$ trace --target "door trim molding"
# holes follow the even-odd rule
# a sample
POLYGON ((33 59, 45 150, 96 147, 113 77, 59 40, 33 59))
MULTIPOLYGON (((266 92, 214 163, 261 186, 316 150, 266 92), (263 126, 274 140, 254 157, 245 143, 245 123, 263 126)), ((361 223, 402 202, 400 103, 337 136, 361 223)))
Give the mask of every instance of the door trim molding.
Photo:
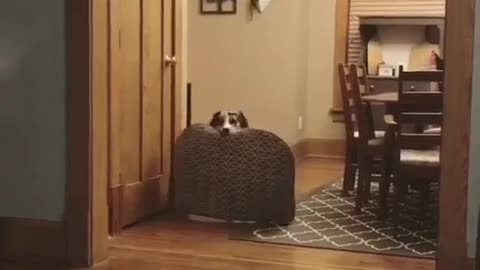
POLYGON ((442 138, 442 150, 441 157, 442 167, 440 187, 439 218, 439 237, 437 261, 437 270, 467 269, 467 235, 466 231, 467 221, 469 164, 471 104, 475 20, 475 0, 446 0, 446 17, 445 54, 446 66, 445 73, 444 118, 442 138))
POLYGON ((67 121, 67 173, 65 218, 64 222, 66 237, 66 260, 70 266, 79 266, 92 264, 91 244, 92 197, 91 190, 92 185, 91 164, 91 143, 92 133, 91 124, 92 120, 91 95, 91 17, 92 0, 78 0, 76 1, 65 1, 67 49, 67 92, 66 99, 67 121))
POLYGON ((63 222, 59 221, 52 221, 10 217, 0 217, 0 260, 10 262, 20 262, 30 264, 42 263, 54 267, 54 266, 61 267, 65 266, 65 228, 63 222), (44 243, 48 243, 48 248, 44 247, 44 243))

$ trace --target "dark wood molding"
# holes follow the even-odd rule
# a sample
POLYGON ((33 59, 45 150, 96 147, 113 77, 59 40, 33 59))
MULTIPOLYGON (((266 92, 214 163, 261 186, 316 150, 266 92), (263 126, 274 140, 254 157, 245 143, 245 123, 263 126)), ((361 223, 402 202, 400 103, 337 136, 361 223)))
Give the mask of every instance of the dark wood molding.
POLYGON ((66 258, 65 248, 66 242, 63 222, 28 219, 8 217, 0 217, 0 260, 10 262, 19 262, 31 264, 38 264, 56 266, 65 266, 66 258))
POLYGON ((336 107, 332 108, 331 108, 329 113, 330 113, 332 120, 335 123, 344 123, 344 113, 343 108, 339 108, 336 107))
POLYGON ((474 29, 475 15, 475 0, 448 0, 446 7, 445 86, 444 105, 444 114, 442 150, 442 171, 440 187, 439 244, 438 242, 437 270, 467 269, 467 234, 466 230, 467 218, 470 139, 471 100, 473 61, 474 29))
POLYGON ((296 143, 290 146, 290 148, 293 154, 295 159, 295 163, 298 164, 303 160, 307 158, 308 154, 307 149, 307 142, 305 139, 301 139, 303 140, 300 140, 296 143))
POLYGON ((294 155, 297 162, 307 158, 318 158, 339 159, 343 159, 345 152, 345 141, 341 139, 332 139, 310 138, 306 138, 299 141, 295 144, 290 147, 294 155))
MULTIPOLYGON (((348 40, 350 17, 350 4, 351 0, 336 0, 335 15, 335 44, 333 70, 333 94, 332 107, 337 108, 342 106, 341 94, 339 81, 337 71, 336 73, 338 64, 347 62, 348 48, 348 40)), ((334 121, 338 118, 336 114, 332 114, 334 121)))
POLYGON ((91 124, 92 113, 91 108, 91 57, 90 53, 91 39, 91 0, 78 0, 74 1, 65 1, 67 46, 67 98, 66 102, 67 116, 67 176, 65 217, 66 251, 68 266, 85 266, 91 264, 91 215, 92 211, 91 188, 92 184, 91 173, 91 137, 92 133, 91 124))
POLYGON ((108 120, 109 112, 109 96, 110 76, 109 71, 110 25, 110 0, 94 0, 92 3, 91 24, 95 26, 91 31, 92 42, 91 49, 92 58, 91 75, 91 91, 92 95, 91 106, 92 110, 91 127, 95 131, 92 135, 91 142, 92 147, 91 158, 92 162, 91 169, 92 194, 91 196, 92 204, 91 215, 92 219, 91 236, 92 255, 91 262, 94 264, 101 262, 108 258, 108 247, 107 243, 108 229, 108 208, 107 193, 106 189, 108 184, 109 148, 109 124, 108 120))

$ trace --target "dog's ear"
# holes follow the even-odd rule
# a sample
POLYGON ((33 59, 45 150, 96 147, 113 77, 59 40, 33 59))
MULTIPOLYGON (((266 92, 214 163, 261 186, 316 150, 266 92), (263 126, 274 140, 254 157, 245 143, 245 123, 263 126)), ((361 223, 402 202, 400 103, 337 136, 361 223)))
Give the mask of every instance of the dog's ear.
POLYGON ((221 121, 220 117, 221 113, 221 111, 217 111, 219 112, 214 113, 210 121, 209 125, 213 127, 215 127, 222 124, 221 121))
POLYGON ((249 126, 248 121, 242 111, 239 111, 238 114, 238 120, 241 128, 248 128, 249 126))

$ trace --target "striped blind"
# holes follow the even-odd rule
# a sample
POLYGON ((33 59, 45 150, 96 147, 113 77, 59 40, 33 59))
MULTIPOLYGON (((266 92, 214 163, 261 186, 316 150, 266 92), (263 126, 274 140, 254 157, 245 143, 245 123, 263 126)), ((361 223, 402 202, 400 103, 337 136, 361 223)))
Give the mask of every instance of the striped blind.
POLYGON ((349 24, 348 57, 348 63, 359 63, 360 59, 360 48, 361 44, 359 28, 359 17, 366 17, 364 16, 377 17, 402 16, 409 17, 445 17, 445 0, 350 0, 350 20, 349 24))

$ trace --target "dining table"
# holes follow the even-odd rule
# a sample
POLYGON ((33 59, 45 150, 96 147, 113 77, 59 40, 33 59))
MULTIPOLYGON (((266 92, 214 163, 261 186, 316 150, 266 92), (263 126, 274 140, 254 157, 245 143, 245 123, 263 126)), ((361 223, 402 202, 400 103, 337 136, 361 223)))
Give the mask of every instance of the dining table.
MULTIPOLYGON (((384 105, 385 107, 385 113, 388 114, 392 115, 396 115, 397 107, 399 104, 399 95, 398 91, 393 91, 391 92, 374 93, 363 95, 362 97, 362 101, 368 105, 374 105, 372 104, 380 105, 384 105)), ((418 94, 427 93, 431 94, 434 93, 442 93, 439 91, 415 91, 415 93, 420 93, 418 94)), ((416 104, 411 104, 414 105, 416 104)))
MULTIPOLYGON (((395 120, 398 115, 399 99, 399 95, 398 91, 393 91, 389 92, 374 93, 368 94, 362 96, 362 101, 369 107, 368 109, 371 113, 371 105, 383 105, 385 109, 384 119, 388 119, 395 120)), ((414 126, 415 132, 423 132, 424 128, 422 125, 414 126)), ((438 92, 440 91, 417 91, 417 93, 427 93, 438 92)), ((374 126, 373 122, 368 125, 374 126)))
POLYGON ((367 103, 376 104, 381 104, 390 105, 393 103, 397 103, 399 99, 398 96, 398 92, 394 91, 396 92, 385 92, 381 93, 364 95, 362 96, 362 100, 367 103))

